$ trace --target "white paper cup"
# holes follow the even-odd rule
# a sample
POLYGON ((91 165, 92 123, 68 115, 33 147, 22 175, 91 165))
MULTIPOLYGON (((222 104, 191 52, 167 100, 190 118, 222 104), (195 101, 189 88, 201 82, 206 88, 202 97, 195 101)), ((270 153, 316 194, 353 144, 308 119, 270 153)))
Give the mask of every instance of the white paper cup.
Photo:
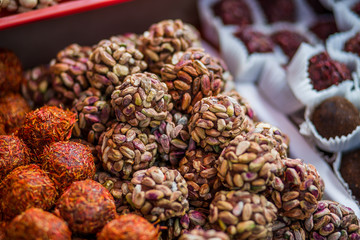
POLYGON ((360 16, 354 13, 351 9, 354 5, 354 4, 358 2, 357 0, 350 0, 346 1, 340 1, 333 4, 333 9, 335 20, 340 31, 347 31, 353 28, 354 27, 359 27, 360 25, 360 16))
POLYGON ((286 78, 286 72, 285 70, 278 61, 266 61, 264 68, 259 80, 258 85, 259 89, 266 99, 281 112, 285 114, 289 114, 294 112, 300 109, 304 106, 294 95, 287 83, 286 78), (271 89, 271 91, 268 90, 271 89))
POLYGON ((360 26, 356 27, 354 27, 350 30, 346 32, 337 33, 332 35, 327 39, 326 43, 326 47, 329 54, 333 56, 337 56, 339 58, 345 59, 354 58, 354 57, 360 60, 360 57, 356 54, 352 52, 346 52, 344 49, 345 44, 349 39, 353 37, 358 33, 360 32, 360 26))

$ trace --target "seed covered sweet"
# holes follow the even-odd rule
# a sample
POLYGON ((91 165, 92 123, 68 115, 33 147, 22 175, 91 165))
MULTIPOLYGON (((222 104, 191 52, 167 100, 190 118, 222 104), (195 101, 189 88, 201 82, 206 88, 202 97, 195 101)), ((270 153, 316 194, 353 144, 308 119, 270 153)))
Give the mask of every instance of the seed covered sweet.
POLYGON ((25 70, 24 76, 25 80, 21 88, 21 92, 24 97, 30 105, 32 109, 38 108, 45 105, 58 106, 62 103, 58 98, 55 98, 55 93, 53 88, 51 87, 52 77, 49 67, 49 65, 40 65, 26 71, 25 70))
POLYGON ((141 129, 130 125, 126 123, 120 123, 116 122, 105 132, 101 136, 99 141, 100 149, 100 154, 103 167, 108 171, 124 179, 129 179, 135 171, 149 168, 154 164, 158 146, 155 140, 155 136, 151 134, 149 129, 141 129))
POLYGON ((108 190, 99 183, 92 180, 76 181, 62 194, 57 203, 55 212, 69 224, 69 226, 73 233, 86 234, 94 234, 101 230, 107 223, 115 218, 116 212, 114 200, 108 190))
POLYGON ((191 231, 180 236, 179 240, 212 240, 210 239, 217 240, 230 240, 229 236, 223 232, 217 231, 212 229, 210 230, 195 229, 191 231))
POLYGON ((4 179, 6 175, 16 168, 20 166, 30 164, 31 159, 30 154, 30 149, 26 146, 24 142, 16 136, 12 135, 0 135, 0 183, 4 179))
POLYGON ((43 147, 53 142, 62 141, 66 141, 71 137, 71 133, 73 128, 76 121, 75 114, 68 110, 64 110, 60 108, 52 106, 45 106, 27 114, 24 124, 19 130, 18 135, 30 148, 39 153, 42 152, 43 147))
POLYGON ((109 123, 110 119, 113 119, 114 113, 110 103, 101 95, 101 92, 93 88, 89 88, 89 89, 81 93, 81 97, 77 99, 73 102, 73 106, 72 111, 76 113, 78 121, 75 124, 72 134, 75 137, 80 137, 86 140, 92 144, 97 144, 101 134, 105 131, 109 123))
POLYGON ((179 19, 175 20, 165 20, 150 26, 149 30, 145 32, 140 38, 141 45, 139 46, 140 50, 144 53, 145 59, 149 66, 150 71, 156 74, 160 74, 161 68, 167 63, 171 63, 173 55, 177 52, 184 51, 191 47, 198 45, 200 40, 199 36, 200 36, 196 29, 192 26, 188 24, 184 23, 179 19))
POLYGON ((133 187, 126 197, 131 206, 135 209, 140 211, 143 216, 148 220, 152 222, 157 220, 164 221, 174 217, 182 217, 189 209, 189 204, 187 199, 188 195, 188 191, 186 181, 177 170, 172 170, 165 167, 156 167, 154 166, 148 169, 135 172, 131 181, 133 187))
POLYGON ((24 98, 19 94, 15 93, 16 94, 10 93, 2 97, 0 97, 0 124, 4 124, 5 130, 7 134, 15 133, 24 123, 26 116, 27 113, 31 110, 28 104, 24 98))
POLYGON ((0 210, 5 220, 10 220, 17 215, 30 208, 35 207, 48 210, 53 206, 58 195, 54 182, 48 176, 45 171, 41 170, 39 166, 32 164, 31 165, 21 166, 15 169, 4 178, 0 185, 0 210))
POLYGON ((210 206, 210 212, 209 219, 216 229, 220 230, 225 232, 235 239, 266 239, 272 236, 272 223, 276 220, 277 208, 263 196, 239 190, 240 191, 219 191, 216 195, 210 206))
POLYGON ((52 85, 52 89, 55 91, 57 98, 61 99, 66 105, 70 105, 74 99, 79 97, 81 92, 87 89, 90 85, 85 75, 88 68, 87 62, 90 55, 92 51, 92 48, 87 46, 81 46, 77 44, 72 44, 57 53, 56 59, 52 60, 50 64, 50 73, 53 74, 52 85))
POLYGON ((249 129, 250 124, 245 116, 244 109, 232 98, 227 96, 219 95, 220 96, 204 98, 196 103, 191 114, 191 117, 188 125, 190 134, 193 140, 206 151, 210 151, 219 152, 228 145, 231 140, 242 133, 246 133, 249 129))
POLYGON ((337 239, 360 239, 360 229, 359 220, 355 214, 353 210, 339 203, 332 201, 327 200, 323 200, 318 202, 316 211, 312 214, 309 218, 305 219, 305 228, 309 234, 309 239, 313 240, 322 239, 326 240, 337 239))
POLYGON ((201 48, 191 48, 182 54, 180 59, 175 63, 165 65, 161 70, 162 81, 166 83, 174 103, 174 108, 184 113, 190 113, 195 103, 196 103, 205 97, 215 96, 224 90, 226 82, 231 80, 231 76, 227 70, 225 63, 205 52, 205 50, 201 48))
POLYGON ((144 55, 136 48, 134 44, 122 38, 114 38, 114 37, 108 40, 101 40, 91 54, 88 61, 89 69, 86 75, 90 82, 91 86, 102 91, 105 96, 109 98, 115 87, 122 83, 126 76, 133 74, 144 72, 147 68, 147 63, 143 61, 144 55))
POLYGON ((222 151, 217 164, 218 175, 223 184, 230 189, 239 189, 256 193, 263 192, 270 189, 277 173, 281 173, 283 167, 279 153, 275 148, 275 140, 259 133, 250 133, 244 136, 239 136, 232 140, 228 146, 222 151))
POLYGON ((276 240, 283 240, 287 239, 298 240, 304 240, 309 239, 308 237, 308 233, 305 229, 303 221, 296 221, 298 220, 293 221, 290 219, 286 217, 278 217, 278 218, 274 223, 272 228, 273 234, 273 239, 276 240))
POLYGON ((300 159, 293 159, 287 158, 282 160, 285 169, 282 173, 277 175, 272 185, 273 188, 270 199, 277 207, 280 215, 294 219, 303 220, 311 215, 317 208, 318 201, 320 201, 324 193, 324 183, 314 166, 310 164, 306 164, 300 159))
POLYGON ((97 239, 100 240, 157 240, 159 236, 159 230, 152 224, 142 217, 134 214, 123 215, 118 217, 105 225, 101 232, 98 234, 97 239))
POLYGON ((154 129, 152 131, 158 144, 158 151, 160 155, 161 160, 175 167, 178 166, 179 162, 184 156, 189 144, 190 136, 187 125, 188 123, 189 116, 181 113, 173 109, 168 115, 166 119, 162 121, 160 125, 154 129))
POLYGON ((210 203, 214 197, 216 193, 222 185, 220 180, 217 176, 217 170, 215 166, 220 154, 212 152, 206 152, 202 149, 195 146, 195 142, 191 141, 188 149, 185 154, 184 158, 180 161, 179 165, 178 170, 185 179, 187 183, 188 187, 189 197, 189 202, 191 206, 198 207, 208 207, 210 203))
POLYGON ((6 239, 19 240, 26 240, 52 239, 61 240, 71 240, 71 233, 66 222, 63 220, 50 213, 38 208, 31 208, 16 217, 8 224, 6 232, 6 239))
POLYGON ((46 147, 40 157, 42 165, 42 169, 46 171, 52 179, 61 193, 63 191, 73 182, 88 179, 93 179, 95 172, 95 165, 93 156, 90 148, 80 143, 75 142, 71 141, 61 141, 59 142, 55 142, 46 147))
POLYGON ((165 84, 161 82, 158 76, 151 73, 146 72, 144 73, 138 73, 127 76, 121 84, 115 88, 111 95, 111 104, 114 109, 117 120, 121 122, 128 123, 132 126, 141 127, 141 128, 150 126, 155 127, 159 125, 162 120, 165 120, 168 113, 172 108, 171 102, 171 97, 168 93, 168 90, 165 84))

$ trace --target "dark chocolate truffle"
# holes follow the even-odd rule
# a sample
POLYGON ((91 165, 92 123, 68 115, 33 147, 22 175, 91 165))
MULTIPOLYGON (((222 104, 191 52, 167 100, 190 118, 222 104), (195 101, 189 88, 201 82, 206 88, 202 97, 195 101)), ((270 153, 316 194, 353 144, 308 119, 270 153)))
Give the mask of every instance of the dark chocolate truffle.
POLYGON ((360 2, 356 4, 350 9, 353 11, 353 12, 360 16, 360 2))
POLYGON ((320 1, 318 0, 306 0, 306 1, 310 7, 311 7, 313 11, 314 10, 315 13, 320 14, 324 14, 331 13, 331 11, 330 11, 324 7, 320 1))
POLYGON ((341 175, 344 180, 349 186, 351 190, 353 195, 355 196, 358 201, 360 201, 360 153, 360 149, 358 149, 343 154, 341 162, 340 171, 341 175))
POLYGON ((358 109, 349 101, 343 97, 339 96, 335 96, 327 99, 318 105, 315 109, 312 114, 311 120, 319 134, 323 137, 327 139, 350 134, 360 124, 360 118, 358 109))
POLYGON ((354 36, 346 41, 344 48, 345 51, 354 53, 360 56, 360 32, 354 36))
POLYGON ((302 42, 307 42, 309 41, 305 37, 300 34, 296 32, 287 30, 282 30, 284 31, 278 31, 271 35, 271 38, 274 43, 280 46, 280 47, 286 55, 290 58, 292 58, 295 53, 302 42))
POLYGON ((309 61, 309 65, 308 69, 309 77, 313 86, 315 90, 320 91, 324 89, 328 88, 333 85, 337 85, 345 80, 351 79, 351 72, 345 64, 336 61, 331 59, 327 52, 322 52, 312 57, 309 61))
POLYGON ((281 21, 294 22, 296 16, 295 5, 293 0, 258 0, 259 4, 260 4, 262 9, 264 12, 267 19, 270 23, 281 21))
POLYGON ((251 54, 255 52, 263 53, 268 52, 272 52, 274 47, 274 44, 270 37, 260 32, 254 31, 249 28, 238 30, 234 35, 242 41, 246 47, 250 55, 251 54))
POLYGON ((244 26, 248 25, 252 23, 252 19, 251 12, 246 2, 242 0, 221 0, 213 6, 214 11, 216 16, 220 16, 224 24, 234 24, 240 26, 244 26))
POLYGON ((336 24, 334 17, 329 17, 324 19, 320 19, 311 26, 309 27, 310 31, 314 33, 318 38, 324 41, 329 37, 329 35, 333 34, 339 31, 336 24))

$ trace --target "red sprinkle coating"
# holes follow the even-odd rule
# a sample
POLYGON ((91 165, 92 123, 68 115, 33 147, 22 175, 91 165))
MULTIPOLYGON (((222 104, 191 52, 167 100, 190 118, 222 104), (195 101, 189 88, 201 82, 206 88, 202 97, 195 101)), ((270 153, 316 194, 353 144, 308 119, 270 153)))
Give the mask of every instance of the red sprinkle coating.
POLYGON ((12 135, 0 135, 0 183, 4 177, 14 169, 20 166, 30 164, 30 149, 26 146, 24 142, 16 136, 12 135))
POLYGON ((32 207, 36 207, 48 210, 54 205, 57 194, 55 186, 53 182, 44 171, 40 169, 40 167, 34 164, 24 166, 20 166, 7 175, 0 185, 0 209, 3 215, 3 220, 10 220, 17 215, 32 207))
POLYGON ((60 192, 63 192, 72 182, 77 181, 88 179, 93 179, 95 175, 95 169, 94 158, 90 148, 80 143, 75 142, 62 141, 50 144, 47 148, 46 146, 43 153, 40 157, 42 163, 42 167, 49 175, 55 183, 60 192))
POLYGON ((157 240, 159 237, 159 229, 155 227, 143 217, 133 214, 128 214, 126 215, 122 215, 113 220, 104 226, 102 230, 98 235, 98 240, 157 240))
POLYGON ((107 189, 99 183, 92 180, 85 180, 83 181, 79 181, 72 183, 59 199, 55 211, 62 218, 69 224, 69 226, 73 233, 86 234, 94 234, 98 232, 110 221, 116 217, 116 211, 114 199, 107 189))
POLYGON ((8 225, 6 229, 6 233, 7 239, 18 240, 36 240, 43 239, 66 240, 71 240, 71 233, 66 222, 65 221, 50 213, 38 208, 30 208, 21 214, 15 217, 8 225))
POLYGON ((52 106, 45 106, 27 114, 23 127, 19 131, 18 136, 23 139, 25 143, 37 153, 41 153, 44 147, 52 142, 63 141, 70 139, 73 127, 76 121, 76 115, 72 112, 68 110, 64 110, 58 107, 52 106))
POLYGON ((343 81, 346 80, 352 79, 350 70, 348 68, 345 64, 335 61, 331 59, 327 52, 323 52, 312 57, 309 61, 309 65, 308 69, 309 77, 313 86, 315 90, 320 91, 324 89, 328 88, 333 85, 337 85, 343 81))

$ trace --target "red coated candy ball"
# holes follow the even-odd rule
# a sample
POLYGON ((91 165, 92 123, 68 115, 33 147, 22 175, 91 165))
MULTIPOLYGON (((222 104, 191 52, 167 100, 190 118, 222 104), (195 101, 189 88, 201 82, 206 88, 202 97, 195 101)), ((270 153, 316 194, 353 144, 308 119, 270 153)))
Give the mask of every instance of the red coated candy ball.
POLYGON ((37 153, 41 153, 44 146, 48 145, 53 142, 63 141, 68 140, 71 136, 72 130, 76 121, 76 115, 68 110, 64 110, 58 107, 52 106, 45 106, 27 114, 23 127, 19 129, 19 137, 23 139, 27 145, 33 149, 37 153))
POLYGON ((0 185, 0 211, 2 212, 4 220, 10 220, 17 215, 30 208, 33 207, 41 208, 48 211, 54 204, 57 196, 58 195, 54 183, 40 167, 34 164, 25 166, 21 166, 15 169, 6 176, 0 185))
POLYGON ((98 235, 98 240, 157 240, 159 236, 159 229, 142 217, 134 214, 128 214, 126 215, 122 215, 105 225, 101 232, 98 235))
POLYGON ((0 49, 0 95, 2 95, 6 94, 10 91, 11 92, 19 92, 20 90, 20 86, 23 81, 23 72, 20 60, 19 59, 12 51, 4 49, 0 49))
POLYGON ((26 146, 24 142, 16 136, 12 135, 0 135, 0 183, 4 177, 14 169, 20 166, 29 164, 31 159, 30 158, 30 149, 26 146))
POLYGON ((27 113, 31 111, 30 107, 24 98, 20 94, 16 94, 10 93, 0 98, 0 122, 3 126, 3 130, 8 134, 14 133, 19 128, 23 125, 27 113))
POLYGON ((69 224, 69 226, 73 233, 84 234, 94 234, 100 231, 107 223, 115 218, 116 214, 115 202, 112 196, 105 187, 104 187, 99 183, 92 180, 85 180, 83 181, 79 181, 72 183, 59 199, 56 207, 55 212, 69 224))
POLYGON ((49 175, 53 180, 61 192, 71 185, 72 182, 77 181, 88 179, 93 179, 95 175, 95 168, 94 157, 90 148, 80 143, 74 142, 63 141, 51 143, 48 147, 45 148, 43 153, 41 156, 42 167, 49 175))
POLYGON ((42 239, 71 240, 71 233, 66 222, 51 213, 42 210, 38 208, 30 208, 21 214, 17 216, 9 223, 7 227, 6 234, 7 239, 18 240, 37 240, 42 239))

